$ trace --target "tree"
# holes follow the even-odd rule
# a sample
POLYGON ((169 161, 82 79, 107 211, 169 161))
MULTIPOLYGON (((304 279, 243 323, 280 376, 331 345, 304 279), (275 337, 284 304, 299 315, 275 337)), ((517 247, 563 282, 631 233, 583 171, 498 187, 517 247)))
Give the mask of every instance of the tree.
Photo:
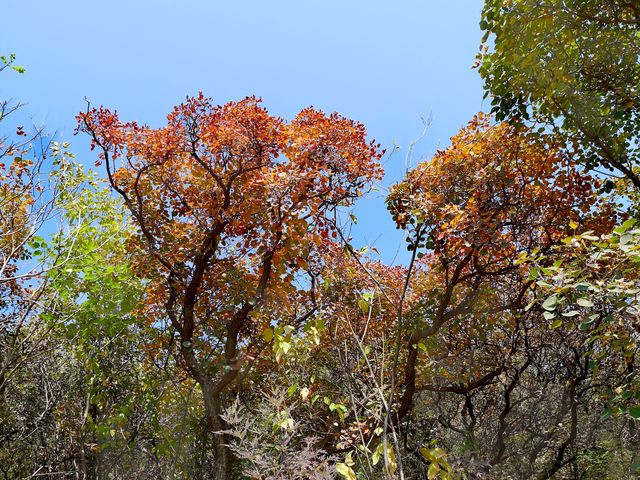
POLYGON ((78 117, 80 129, 91 136, 94 148, 99 146, 111 186, 122 198, 140 230, 133 247, 139 250, 138 273, 149 281, 145 299, 149 323, 167 326, 166 348, 171 347, 176 333, 180 364, 200 386, 216 454, 215 478, 228 478, 233 465, 221 416, 231 389, 257 361, 263 348, 262 332, 281 319, 297 325, 313 311, 299 312, 287 299, 299 289, 294 282, 307 269, 309 252, 331 234, 328 216, 341 206, 352 204, 381 173, 378 161, 381 155, 377 145, 367 142, 364 126, 334 113, 330 117, 312 108, 303 110, 289 123, 269 115, 254 96, 217 107, 201 95, 178 105, 168 117, 167 127, 157 129, 121 122, 115 114, 103 108, 90 109, 78 117))
POLYGON ((640 231, 636 226, 637 220, 629 219, 609 233, 595 236, 592 232, 568 236, 558 249, 566 260, 563 264, 544 269, 534 266, 533 271, 540 290, 540 295, 546 318, 554 321, 553 326, 558 327, 560 323, 569 323, 589 338, 586 342, 590 347, 588 355, 595 368, 604 368, 599 363, 606 360, 610 368, 620 374, 620 382, 609 393, 608 413, 627 414, 636 420, 640 420, 640 382, 637 375, 638 337, 640 326, 636 314, 639 292, 637 287, 640 231))
POLYGON ((428 268, 419 307, 423 318, 416 319, 408 342, 404 397, 400 411, 402 417, 408 412, 415 389, 416 363, 420 350, 416 347, 455 319, 475 312, 478 308, 498 312, 524 303, 531 284, 517 259, 523 255, 545 252, 564 237, 572 220, 586 228, 607 226, 609 209, 603 204, 604 214, 594 217, 593 212, 600 202, 596 195, 597 180, 581 173, 572 161, 551 145, 538 142, 517 128, 504 123, 491 126, 490 117, 479 115, 455 136, 450 147, 408 173, 406 180, 395 186, 388 198, 389 207, 398 226, 407 230, 411 248, 427 249, 422 261, 428 268), (486 294, 494 296, 491 302, 478 301, 486 294))
POLYGON ((611 0, 543 0, 486 0, 480 24, 485 33, 484 41, 492 39, 492 48, 482 47, 480 70, 487 94, 492 96, 492 110, 498 119, 529 119, 549 125, 580 153, 576 160, 591 168, 602 167, 607 170, 620 172, 640 189, 638 137, 640 123, 640 36, 640 5, 637 1, 611 0))
MULTIPOLYGON (((31 319, 39 307, 48 283, 44 273, 48 270, 59 270, 73 253, 72 248, 61 248, 60 242, 44 252, 45 242, 41 235, 46 229, 62 232, 69 226, 62 222, 55 226, 63 211, 70 208, 80 187, 76 177, 78 167, 73 160, 73 155, 67 151, 68 145, 52 143, 42 128, 36 128, 31 131, 12 121, 12 116, 22 105, 0 102, 0 124, 14 131, 15 135, 7 135, 0 138, 0 295, 0 400, 14 369, 32 356, 40 354, 41 342, 46 340, 46 331, 41 331, 41 335, 33 336, 31 319)), ((78 232, 70 228, 64 241, 73 246, 73 235, 78 232)))
POLYGON ((135 462, 127 462, 129 448, 140 431, 148 431, 150 398, 155 392, 142 346, 150 339, 143 328, 132 329, 132 310, 141 292, 139 281, 132 274, 126 251, 127 225, 123 218, 123 209, 95 175, 69 160, 67 151, 58 149, 54 143, 52 150, 60 166, 65 189, 59 192, 47 190, 42 195, 56 194, 55 220, 63 228, 45 236, 45 231, 51 229, 52 218, 41 227, 43 236, 29 242, 26 252, 42 261, 42 268, 34 279, 37 297, 31 297, 21 318, 21 328, 13 331, 13 345, 19 348, 11 359, 5 399, 9 408, 3 413, 0 431, 0 455, 3 478, 25 478, 32 475, 58 475, 62 472, 72 473, 79 478, 100 478, 123 463, 133 472, 135 462))
MULTIPOLYGON (((498 118, 541 125, 538 133, 550 133, 573 153, 576 161, 601 174, 622 173, 622 180, 604 182, 605 191, 613 190, 627 199, 620 208, 637 217, 638 193, 640 187, 638 147, 638 88, 640 76, 640 4, 636 1, 518 1, 487 0, 482 14, 481 27, 486 32, 483 42, 492 41, 493 47, 482 46, 478 63, 487 94, 492 96, 492 110, 498 118)), ((544 315, 553 330, 566 331, 589 347, 581 353, 587 362, 591 381, 602 375, 611 375, 608 380, 597 380, 610 389, 599 393, 609 414, 629 415, 638 414, 636 366, 637 338, 633 316, 637 267, 632 260, 635 248, 634 220, 629 219, 611 231, 604 230, 568 232, 563 244, 553 248, 553 255, 559 258, 553 265, 545 254, 532 270, 531 278, 536 280, 544 315)), ((634 420, 629 420, 630 438, 634 442, 634 420)), ((627 430, 619 427, 620 435, 627 430)))

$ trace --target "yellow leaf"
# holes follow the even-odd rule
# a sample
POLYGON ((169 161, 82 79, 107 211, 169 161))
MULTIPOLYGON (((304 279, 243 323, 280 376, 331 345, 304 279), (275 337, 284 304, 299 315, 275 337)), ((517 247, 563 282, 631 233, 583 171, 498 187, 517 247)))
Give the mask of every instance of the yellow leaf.
POLYGON ((433 462, 437 460, 436 459, 433 455, 431 450, 427 448, 423 447, 419 447, 419 451, 425 459, 427 459, 429 462, 433 462))
POLYGON ((268 327, 264 330, 263 335, 263 337, 266 343, 271 342, 274 336, 272 328, 268 327))
POLYGON ((437 462, 432 462, 429 467, 427 474, 428 480, 431 480, 435 478, 439 474, 440 468, 437 462))
POLYGON ((351 467, 350 467, 344 463, 337 463, 336 466, 336 471, 344 478, 348 480, 357 480, 356 477, 355 473, 351 467))

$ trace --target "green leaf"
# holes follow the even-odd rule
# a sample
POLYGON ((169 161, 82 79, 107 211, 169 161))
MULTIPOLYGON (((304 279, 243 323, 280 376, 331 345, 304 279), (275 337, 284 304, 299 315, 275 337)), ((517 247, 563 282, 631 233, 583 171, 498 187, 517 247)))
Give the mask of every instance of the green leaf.
POLYGON ((382 455, 383 449, 383 444, 381 441, 376 448, 376 449, 372 455, 372 463, 375 467, 379 461, 382 455))
POLYGON ((629 219, 624 222, 623 221, 622 227, 626 229, 627 230, 631 228, 636 224, 637 220, 632 218, 630 219, 629 219))
POLYGON ((579 329, 581 331, 586 331, 590 328, 592 321, 588 320, 581 323, 580 322, 579 329))
POLYGON ((591 307, 593 306, 593 302, 590 299, 583 297, 577 299, 577 303, 579 306, 586 307, 591 307))
POLYGON ((545 310, 550 311, 556 310, 555 309, 557 305, 558 301, 558 297, 554 295, 549 297, 544 301, 542 306, 545 310))
POLYGON ((562 326, 562 320, 558 319, 551 323, 550 328, 555 329, 556 329, 562 326))

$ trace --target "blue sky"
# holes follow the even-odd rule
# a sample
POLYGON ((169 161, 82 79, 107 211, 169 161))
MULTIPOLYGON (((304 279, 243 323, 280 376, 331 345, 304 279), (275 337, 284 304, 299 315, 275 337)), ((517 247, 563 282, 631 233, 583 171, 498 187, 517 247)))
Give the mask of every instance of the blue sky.
MULTIPOLYGON (((428 133, 416 149, 416 162, 448 144, 448 138, 483 107, 481 82, 476 70, 471 69, 481 36, 478 24, 482 2, 478 0, 435 2, 423 0, 369 1, 354 0, 242 1, 199 0, 166 1, 114 0, 105 2, 24 0, 8 2, 2 7, 3 27, 0 31, 0 53, 15 53, 27 72, 23 75, 5 73, 0 82, 0 97, 24 101, 33 119, 71 141, 79 158, 90 166, 94 159, 84 138, 72 136, 75 114, 84 108, 84 98, 117 110, 122 118, 160 126, 173 105, 200 90, 220 103, 254 94, 262 97, 269 112, 289 118, 306 105, 339 112, 366 124, 370 136, 391 151, 396 144, 401 149, 385 162, 384 188, 400 178, 405 170, 405 150, 422 128, 421 117, 434 117, 428 133)), ((374 193, 357 206, 358 224, 354 233, 356 246, 374 242, 386 261, 392 260, 401 241, 385 209, 380 193, 374 193)))

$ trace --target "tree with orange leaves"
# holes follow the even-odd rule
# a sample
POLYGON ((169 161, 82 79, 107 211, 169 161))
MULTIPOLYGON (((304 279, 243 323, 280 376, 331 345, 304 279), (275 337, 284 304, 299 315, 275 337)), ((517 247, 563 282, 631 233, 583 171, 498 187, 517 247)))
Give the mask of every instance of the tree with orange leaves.
POLYGON ((215 478, 228 478, 232 462, 221 416, 231 388, 244 377, 264 348, 263 332, 281 319, 297 325, 314 313, 312 301, 308 311, 297 311, 296 306, 288 304, 287 299, 296 290, 295 277, 305 272, 309 253, 331 235, 332 224, 328 216, 340 206, 349 205, 367 189, 371 182, 381 176, 379 146, 367 141, 364 126, 337 114, 327 115, 312 108, 303 109, 290 123, 270 115, 254 96, 218 107, 201 95, 178 105, 168 117, 167 127, 157 129, 120 121, 115 113, 103 108, 93 108, 78 116, 79 129, 91 135, 93 147, 98 147, 112 188, 121 195, 140 231, 132 243, 141 251, 138 273, 149 280, 145 305, 148 321, 162 326, 167 321, 169 333, 178 335, 179 362, 201 388, 208 426, 213 435, 216 457, 215 478))
POLYGON ((572 231, 572 225, 584 230, 605 231, 615 223, 615 217, 608 204, 597 197, 598 180, 580 171, 572 160, 552 145, 541 141, 527 130, 503 123, 492 125, 490 117, 479 114, 452 139, 452 145, 409 173, 404 181, 394 186, 388 200, 389 208, 399 228, 407 230, 410 250, 421 250, 423 268, 413 282, 414 321, 407 337, 406 362, 403 382, 404 390, 398 411, 400 419, 409 413, 415 392, 421 345, 457 319, 475 315, 484 316, 523 308, 529 303, 533 283, 520 259, 546 253, 572 231))

